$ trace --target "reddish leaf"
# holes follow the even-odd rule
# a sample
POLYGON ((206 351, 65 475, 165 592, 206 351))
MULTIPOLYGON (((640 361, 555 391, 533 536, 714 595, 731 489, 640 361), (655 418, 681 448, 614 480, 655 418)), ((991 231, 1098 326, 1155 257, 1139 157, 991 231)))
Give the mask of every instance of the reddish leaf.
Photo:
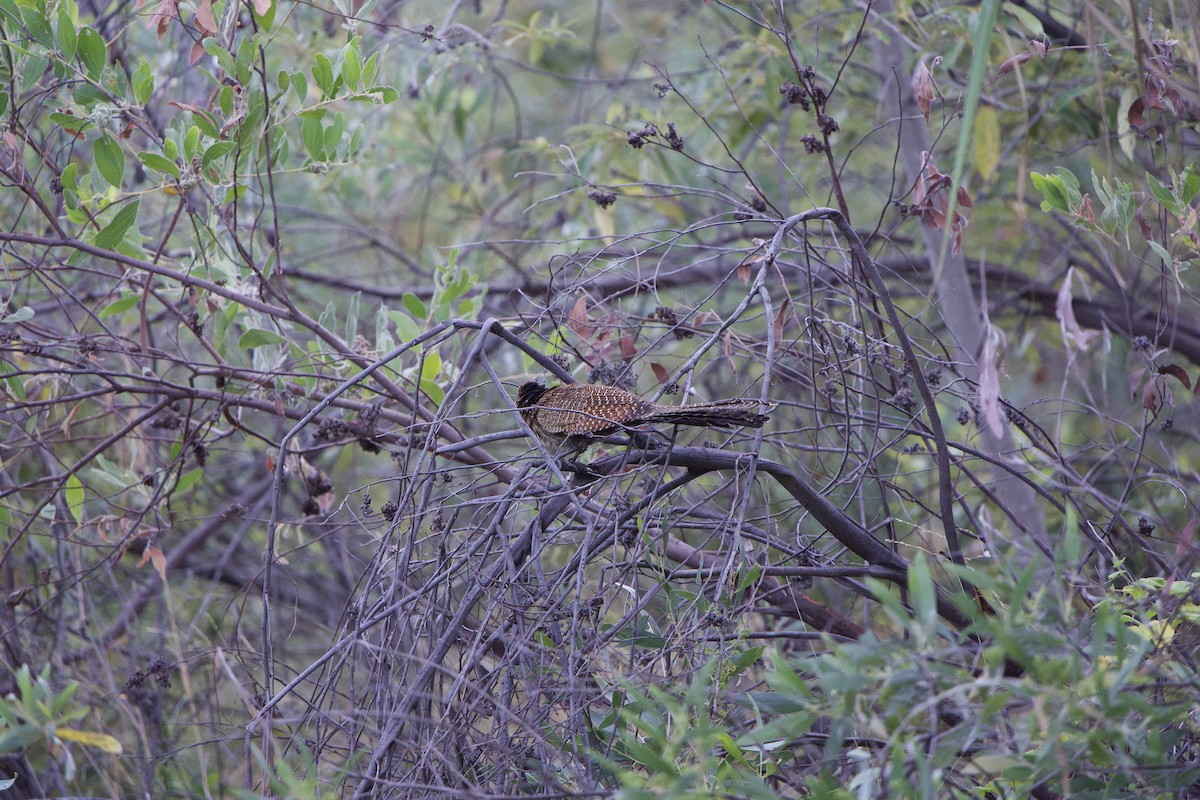
POLYGON ((156 29, 158 39, 161 41, 168 29, 172 20, 177 19, 178 15, 178 0, 162 0, 151 14, 148 21, 149 26, 156 29))
POLYGON ((1158 411, 1158 400, 1157 396, 1156 385, 1154 381, 1147 381, 1142 390, 1142 407, 1154 413, 1158 411))
POLYGON ((1139 207, 1135 214, 1135 219, 1143 236, 1148 239, 1150 238, 1153 232, 1151 226, 1146 220, 1143 214, 1142 207, 1139 207))
POLYGON ((568 315, 568 328, 584 339, 589 338, 594 332, 594 328, 588 315, 586 299, 581 296, 574 305, 568 315))
POLYGON ((1158 374, 1163 375, 1170 375, 1176 377, 1188 390, 1192 390, 1192 384, 1189 377, 1182 368, 1174 364, 1158 367, 1158 374))
POLYGON ((1127 119, 1131 127, 1141 131, 1144 127, 1143 115, 1144 115, 1145 104, 1142 97, 1138 97, 1132 103, 1127 113, 1127 119))
POLYGON ((627 361, 631 361, 637 353, 637 349, 633 337, 629 334, 623 334, 620 338, 619 344, 623 360, 627 361))
POLYGON ((651 362, 650 367, 656 378, 659 384, 663 384, 668 382, 670 375, 666 368, 659 363, 655 362, 651 362))
POLYGON ((205 36, 209 36, 214 35, 217 31, 217 26, 212 9, 212 0, 199 0, 194 20, 196 25, 205 36))
POLYGON ((745 261, 737 266, 737 274, 740 280, 745 284, 749 282, 751 274, 750 266, 745 261))
POLYGON ((1161 91, 1158 82, 1152 79, 1147 79, 1146 88, 1143 98, 1147 108, 1162 110, 1165 108, 1162 101, 1161 91))
POLYGON ((777 342, 781 338, 788 319, 787 313, 790 303, 790 298, 785 298, 776 314, 774 321, 774 331, 777 342))
POLYGON ((1079 217, 1090 223, 1094 224, 1095 220, 1094 211, 1090 194, 1084 193, 1081 206, 1077 213, 1079 217))

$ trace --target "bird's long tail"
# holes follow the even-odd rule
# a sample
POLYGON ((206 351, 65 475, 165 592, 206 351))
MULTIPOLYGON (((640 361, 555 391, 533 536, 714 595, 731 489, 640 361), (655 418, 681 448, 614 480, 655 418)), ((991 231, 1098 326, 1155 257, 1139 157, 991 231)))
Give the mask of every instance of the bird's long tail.
POLYGON ((665 423, 720 428, 726 428, 735 426, 760 427, 765 423, 773 406, 768 409, 768 413, 759 413, 760 402, 748 400, 727 400, 717 402, 675 407, 663 406, 658 408, 653 415, 653 421, 665 423))

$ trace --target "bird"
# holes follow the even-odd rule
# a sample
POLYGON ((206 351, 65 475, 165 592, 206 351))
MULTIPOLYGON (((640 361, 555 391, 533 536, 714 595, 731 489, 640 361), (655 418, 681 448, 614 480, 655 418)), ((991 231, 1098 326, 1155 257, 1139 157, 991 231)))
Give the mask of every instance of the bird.
POLYGON ((770 404, 766 413, 759 413, 759 400, 735 399, 683 406, 664 405, 647 400, 633 393, 611 386, 587 384, 561 384, 549 388, 537 381, 529 381, 518 389, 516 404, 525 422, 549 453, 559 455, 580 454, 590 446, 594 437, 604 436, 645 423, 663 423, 726 429, 735 426, 762 427, 775 404, 770 404))

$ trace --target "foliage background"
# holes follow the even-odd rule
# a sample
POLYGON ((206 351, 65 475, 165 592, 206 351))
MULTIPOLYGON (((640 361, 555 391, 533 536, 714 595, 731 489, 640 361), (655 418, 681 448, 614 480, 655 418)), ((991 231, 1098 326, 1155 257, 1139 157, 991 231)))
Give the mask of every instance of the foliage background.
POLYGON ((1154 2, 1130 10, 1088 2, 877 3, 385 2, 0 0, 0 289, 0 569, 7 593, 0 630, 0 773, 9 797, 570 797, 1197 797, 1197 450, 1200 337, 1196 292, 1200 30, 1193 3, 1154 2), (678 431, 675 449, 597 443, 583 472, 549 458, 529 440, 510 397, 528 378, 616 383, 671 403, 746 395, 778 403, 765 431, 678 431))

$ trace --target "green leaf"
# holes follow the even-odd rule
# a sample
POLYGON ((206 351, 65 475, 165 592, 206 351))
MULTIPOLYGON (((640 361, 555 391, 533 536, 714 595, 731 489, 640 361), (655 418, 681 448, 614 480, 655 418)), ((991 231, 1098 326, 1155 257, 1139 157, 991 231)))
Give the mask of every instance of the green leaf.
POLYGON ((366 90, 368 94, 376 94, 380 95, 380 99, 383 104, 389 104, 395 102, 399 97, 399 92, 391 86, 377 86, 366 90))
POLYGON ((1162 261, 1166 268, 1170 269, 1173 264, 1173 259, 1168 251, 1159 243, 1149 239, 1148 244, 1155 253, 1162 261))
POLYGON ((94 81, 98 81, 106 63, 106 46, 103 39, 98 32, 89 26, 85 26, 79 30, 77 47, 79 56, 89 77, 94 81))
POLYGON ((70 514, 75 519, 76 523, 83 523, 83 507, 85 499, 84 490, 81 482, 79 478, 76 474, 72 473, 68 476, 65 486, 65 497, 70 514))
POLYGON ((172 161, 159 154, 151 152, 142 152, 138 154, 139 160, 148 168, 154 171, 170 175, 177 179, 180 177, 180 168, 172 161))
POLYGON ((154 78, 150 68, 147 62, 142 61, 132 75, 132 87, 135 99, 138 104, 144 106, 148 101, 152 95, 154 87, 154 78))
POLYGON ((1179 196, 1184 204, 1190 204, 1200 193, 1200 173, 1197 173, 1195 162, 1185 169, 1177 183, 1179 196))
POLYGON ((66 130, 76 133, 80 132, 91 125, 91 120, 87 117, 75 116, 59 112, 51 112, 50 116, 50 120, 66 130))
POLYGON ((346 46, 343 55, 343 61, 341 69, 341 75, 346 88, 351 91, 357 90, 362 68, 360 56, 357 49, 352 43, 346 46))
POLYGON ((346 317, 345 341, 352 344, 358 332, 359 312, 359 308, 361 297, 361 292, 355 292, 350 299, 346 317))
POLYGON ((0 324, 17 324, 33 318, 36 313, 30 306, 22 306, 16 311, 0 319, 0 324))
POLYGON ((48 17, 44 11, 33 7, 26 6, 19 9, 26 27, 33 39, 39 44, 48 49, 55 49, 54 35, 48 17))
POLYGON ((113 249, 123 240, 126 232, 136 221, 140 201, 134 201, 127 204, 118 211, 111 220, 95 237, 95 245, 107 249, 113 249))
POLYGON ((194 123, 204 135, 212 139, 217 140, 221 138, 220 133, 215 123, 211 117, 204 113, 193 112, 192 119, 194 123))
POLYGON ((431 380, 422 377, 419 383, 421 389, 430 399, 433 404, 440 406, 445 398, 445 393, 443 389, 431 380))
POLYGON ((1178 204, 1169 188, 1152 175, 1147 174, 1147 180, 1152 193, 1164 208, 1178 215, 1178 204))
POLYGON ((421 376, 422 380, 428 380, 432 381, 439 377, 443 366, 441 356, 435 351, 430 351, 423 360, 421 364, 421 376))
POLYGON ((99 312, 99 318, 104 319, 118 315, 131 308, 137 304, 140 298, 140 294, 130 294, 111 303, 99 312))
POLYGON ((331 62, 324 54, 318 53, 315 58, 316 62, 312 70, 314 80, 322 92, 324 98, 332 98, 334 88, 334 75, 331 62))
POLYGON ((102 177, 113 187, 120 188, 125 166, 124 154, 119 144, 107 132, 93 143, 93 154, 96 165, 102 177))
POLYGON ((77 192, 77 181, 78 165, 75 163, 69 163, 62 171, 59 176, 61 182, 65 191, 77 192))
POLYGON ((50 62, 48 58, 40 56, 27 57, 22 72, 22 79, 19 87, 21 92, 26 92, 37 84, 45 73, 50 62))
POLYGON ((410 292, 406 292, 402 297, 402 303, 414 319, 423 320, 428 317, 428 311, 426 306, 423 301, 414 294, 410 292))
POLYGON ((185 492, 194 486, 202 480, 204 476, 204 470, 201 468, 195 468, 183 474, 174 489, 174 493, 180 494, 185 492))
POLYGON ((1042 174, 1034 172, 1031 176, 1035 187, 1043 193, 1044 200, 1042 204, 1042 210, 1047 211, 1055 209, 1066 213, 1070 213, 1066 190, 1060 177, 1042 174))
POLYGON ((322 151, 324 140, 322 124, 319 118, 309 117, 303 120, 301 131, 305 148, 311 158, 315 161, 323 160, 322 151))
POLYGON ((301 71, 297 71, 291 74, 290 82, 292 89, 295 93, 299 102, 303 104, 307 98, 308 84, 305 76, 301 71))
POLYGON ((396 332, 397 336, 401 342, 409 342, 421 335, 422 331, 421 327, 408 315, 401 311, 390 311, 389 316, 396 325, 396 332))
POLYGON ((3 732, 0 736, 0 753, 17 752, 23 750, 42 736, 40 727, 26 723, 3 732))
POLYGON ((202 158, 202 165, 206 168, 215 161, 223 157, 236 148, 236 143, 229 141, 218 141, 209 147, 205 152, 202 158))
POLYGON ((57 35, 59 46, 59 51, 68 62, 73 60, 76 54, 78 38, 71 17, 66 8, 62 6, 59 10, 57 21, 57 35))
POLYGON ((928 561, 922 552, 917 552, 908 575, 908 587, 916 621, 921 630, 932 634, 937 618, 937 608, 934 584, 928 561))
POLYGON ((223 71, 228 75, 236 75, 236 70, 232 54, 218 43, 213 37, 206 37, 202 45, 205 51, 211 56, 217 59, 218 63, 223 71))
POLYGON ((984 180, 990 179, 994 173, 1000 161, 1001 149, 1001 136, 997 113, 992 106, 982 106, 976 115, 973 139, 974 155, 976 167, 984 180))
POLYGON ((336 325, 337 315, 337 309, 333 302, 329 301, 318 320, 318 326, 328 331, 333 331, 336 325))
POLYGON ((194 125, 187 130, 184 139, 184 152, 186 160, 190 163, 199 153, 199 144, 201 132, 198 126, 194 125))
POLYGON ((244 332, 239 339, 239 348, 247 350, 262 346, 280 343, 286 341, 283 337, 272 331, 263 329, 253 328, 244 332))
POLYGON ((331 156, 336 153, 344 131, 345 122, 344 117, 341 113, 333 114, 332 122, 329 127, 325 129, 323 136, 323 151, 331 156))

